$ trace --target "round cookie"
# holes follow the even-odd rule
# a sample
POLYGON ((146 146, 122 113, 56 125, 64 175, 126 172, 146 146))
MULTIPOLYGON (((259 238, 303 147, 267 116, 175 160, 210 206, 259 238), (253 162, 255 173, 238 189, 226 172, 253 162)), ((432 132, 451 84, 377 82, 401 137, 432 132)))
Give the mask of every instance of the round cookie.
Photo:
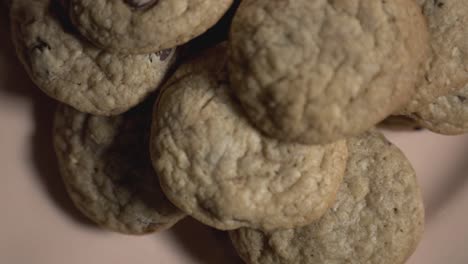
POLYGON ((409 116, 414 119, 422 126, 434 132, 449 135, 454 135, 463 134, 468 132, 468 84, 462 89, 454 92, 449 95, 439 97, 433 102, 421 108, 416 112, 413 113, 409 116))
POLYGON ((418 5, 412 0, 379 1, 369 0, 330 1, 324 0, 285 0, 281 1, 261 0, 243 0, 234 18, 231 29, 229 71, 234 90, 252 121, 264 132, 278 139, 306 143, 324 143, 363 132, 376 124, 409 101, 415 90, 416 82, 422 77, 423 65, 428 56, 428 35, 425 22, 418 5))
POLYGON ((70 11, 72 21, 82 34, 98 46, 110 51, 124 53, 148 53, 174 47, 187 42, 206 31, 217 22, 230 7, 234 0, 115 0, 70 0, 70 11))
POLYGON ((56 111, 54 133, 54 143, 60 169, 65 185, 75 205, 87 216, 101 226, 118 232, 130 234, 143 234, 169 228, 186 215, 170 203, 164 196, 151 164, 148 148, 151 122, 151 104, 147 102, 142 105, 122 115, 111 117, 95 116, 79 112, 68 106, 62 105, 56 111))
POLYGON ((292 263, 311 264, 339 263, 358 264, 403 264, 416 248, 423 232, 424 214, 422 199, 414 171, 402 152, 385 139, 381 134, 374 131, 348 141, 349 157, 347 171, 335 204, 320 220, 306 227, 263 233, 257 230, 244 228, 230 232, 231 238, 239 254, 249 264, 288 264, 292 263))
POLYGON ((174 60, 175 50, 167 50, 157 53, 142 55, 122 55, 112 54, 96 48, 84 40, 80 38, 63 16, 62 6, 55 1, 47 0, 28 1, 24 0, 15 0, 11 9, 12 35, 19 57, 30 76, 37 86, 50 96, 83 112, 99 115, 115 115, 126 111, 140 102, 156 89, 163 79, 174 60))
POLYGON ((343 176, 347 157, 347 149, 344 141, 323 145, 310 146, 283 142, 264 136, 249 123, 237 102, 233 97, 228 86, 225 67, 226 57, 221 47, 217 47, 182 66, 164 89, 154 112, 151 141, 151 149, 153 164, 160 178, 161 187, 168 198, 183 211, 200 221, 215 228, 226 230, 242 227, 252 227, 266 230, 302 226, 308 224, 321 216, 333 202, 343 176), (207 65, 206 61, 212 61, 214 65, 207 65))
POLYGON ((423 12, 428 22, 430 37, 430 41, 433 56, 427 67, 427 71, 421 85, 417 88, 417 92, 415 96, 411 101, 400 113, 407 114, 418 111, 437 98, 451 93, 468 85, 468 26, 468 1, 464 0, 418 0, 418 3, 422 6, 423 12))

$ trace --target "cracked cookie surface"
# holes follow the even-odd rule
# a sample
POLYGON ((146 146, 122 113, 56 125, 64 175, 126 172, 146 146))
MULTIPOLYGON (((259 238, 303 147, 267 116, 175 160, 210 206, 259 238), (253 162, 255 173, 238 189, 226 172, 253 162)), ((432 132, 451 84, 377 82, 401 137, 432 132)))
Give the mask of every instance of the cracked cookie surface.
POLYGON ((29 1, 25 0, 15 0, 11 9, 12 35, 18 55, 29 75, 39 88, 50 96, 83 112, 99 115, 115 115, 126 111, 139 103, 158 87, 172 63, 175 53, 174 49, 161 52, 143 55, 124 55, 112 54, 96 48, 78 35, 63 15, 64 11, 58 3, 48 0, 29 1))
POLYGON ((418 111, 411 114, 409 116, 417 121, 422 126, 434 132, 449 135, 454 135, 463 134, 468 132, 468 83, 464 88, 456 91, 446 96, 442 96, 438 98, 433 102, 419 109, 418 111))
POLYGON ((234 0, 160 0, 156 1, 114 0, 71 0, 70 12, 72 20, 81 33, 98 46, 111 51, 125 53, 148 53, 174 47, 185 43, 204 32, 214 25, 230 7, 234 0))
POLYGON ((155 110, 152 128, 151 149, 153 164, 160 178, 161 187, 169 199, 182 210, 203 223, 219 229, 233 229, 245 226, 266 229, 284 228, 306 225, 321 216, 333 202, 344 172, 347 156, 347 149, 344 141, 326 145, 309 146, 282 142, 264 136, 249 123, 237 101, 233 97, 228 86, 225 66, 226 58, 225 51, 219 46, 180 67, 163 91, 155 110))
POLYGON ((292 263, 311 264, 333 263, 338 264, 403 264, 415 249, 423 232, 424 214, 422 199, 414 171, 402 152, 383 137, 380 133, 373 131, 348 141, 349 157, 346 174, 337 196, 336 203, 320 220, 306 227, 263 233, 257 230, 244 228, 230 232, 231 238, 241 257, 249 264, 288 264, 292 263))
POLYGON ((418 87, 415 96, 411 101, 400 113, 409 114, 416 112, 425 107, 439 97, 453 93, 457 90, 462 89, 468 84, 468 26, 468 1, 464 0, 417 0, 423 9, 423 13, 427 19, 430 37, 430 42, 432 50, 432 58, 429 62, 423 83, 418 87))
POLYGON ((271 1, 267 0, 243 0, 234 18, 231 29, 229 71, 234 90, 252 121, 264 132, 278 139, 306 143, 324 143, 365 131, 408 102, 414 93, 416 82, 423 77, 422 65, 427 59, 429 51, 427 28, 419 6, 411 0, 378 1, 374 0, 298 0, 271 1))
POLYGON ((71 198, 76 206, 87 216, 101 226, 118 232, 130 234, 143 234, 169 228, 186 215, 171 204, 163 194, 159 185, 158 179, 152 167, 148 149, 151 120, 151 101, 137 107, 122 115, 111 117, 100 117, 79 112, 70 107, 63 105, 59 106, 55 116, 54 139, 55 148, 63 180, 71 198))

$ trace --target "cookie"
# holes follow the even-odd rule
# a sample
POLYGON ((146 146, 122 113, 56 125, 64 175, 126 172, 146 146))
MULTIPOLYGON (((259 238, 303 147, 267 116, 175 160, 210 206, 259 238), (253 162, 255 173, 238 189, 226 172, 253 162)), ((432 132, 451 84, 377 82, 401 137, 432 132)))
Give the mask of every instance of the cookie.
POLYGON ((59 106, 55 117, 54 142, 60 170, 66 187, 75 205, 89 218, 105 228, 126 234, 143 234, 165 229, 170 227, 186 215, 168 201, 163 194, 151 164, 148 148, 151 122, 151 101, 144 104, 122 115, 110 117, 95 116, 79 112, 70 107, 63 105, 59 106))
POLYGON ((429 53, 427 27, 418 5, 411 0, 378 1, 372 0, 329 1, 323 0, 287 0, 281 1, 259 0, 243 0, 234 18, 231 29, 229 71, 234 90, 251 120, 265 133, 279 139, 304 143, 324 143, 363 132, 376 124, 408 102, 415 91, 416 82, 423 77, 422 64, 426 61, 429 53))
POLYGON ((15 0, 11 9, 12 34, 18 55, 29 75, 38 87, 50 96, 81 111, 97 115, 115 115, 124 112, 141 102, 153 91, 158 88, 174 60, 175 50, 168 50, 157 53, 142 55, 122 55, 112 54, 96 48, 83 39, 81 39, 62 15, 64 11, 56 1, 46 0, 29 1, 25 0, 15 0))
POLYGON ((350 156, 344 182, 340 188, 335 205, 318 221, 306 227, 270 232, 265 232, 244 228, 230 232, 231 238, 239 254, 249 264, 288 264, 292 263, 311 264, 334 263, 363 264, 403 264, 416 248, 423 232, 424 212, 421 195, 413 169, 401 151, 390 143, 380 134, 374 131, 366 133, 358 138, 349 140, 348 148, 350 156))
POLYGON ((168 199, 185 212, 203 223, 222 230, 236 229, 243 226, 269 230, 305 225, 320 217, 334 200, 343 176, 347 157, 347 149, 344 141, 324 145, 310 146, 283 142, 264 136, 249 123, 236 100, 232 96, 227 80, 225 67, 226 55, 219 46, 182 66, 179 70, 182 74, 175 73, 175 80, 170 80, 163 92, 155 109, 152 128, 151 149, 153 164, 160 178, 161 186, 168 199), (214 65, 207 65, 206 61, 212 61, 214 65))
POLYGON ((428 22, 430 37, 430 41, 433 56, 427 67, 427 71, 425 75, 424 82, 418 87, 416 95, 411 101, 400 113, 408 114, 416 112, 439 97, 447 95, 468 85, 468 38, 466 37, 468 34, 468 1, 464 0, 418 0, 418 3, 422 6, 424 14, 428 22))
POLYGON ((233 0, 70 0, 71 5, 70 10, 72 21, 82 34, 98 46, 106 50, 123 53, 148 53, 174 47, 184 43, 203 33, 217 22, 232 4, 233 0))
POLYGON ((442 96, 438 98, 433 102, 423 107, 419 110, 411 114, 410 117, 416 120, 421 126, 439 134, 452 135, 464 134, 468 132, 468 84, 462 89, 454 92, 446 96, 442 96))

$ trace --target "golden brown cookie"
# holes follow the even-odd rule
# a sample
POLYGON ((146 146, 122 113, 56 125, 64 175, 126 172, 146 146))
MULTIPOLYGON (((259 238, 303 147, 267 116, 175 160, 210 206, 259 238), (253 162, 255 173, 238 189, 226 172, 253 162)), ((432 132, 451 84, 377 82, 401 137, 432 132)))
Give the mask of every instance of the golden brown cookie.
POLYGON ((345 1, 309 0, 243 0, 234 18, 231 29, 229 70, 233 88, 253 123, 265 133, 278 139, 306 143, 324 143, 363 132, 376 124, 409 101, 414 93, 416 82, 422 78, 422 65, 427 59, 429 50, 427 26, 421 13, 420 7, 412 0, 349 0, 345 1))
POLYGON ((201 55, 196 59, 181 66, 164 90, 155 109, 152 128, 151 149, 153 164, 160 178, 161 186, 167 197, 182 210, 203 223, 224 230, 246 227, 269 229, 303 226, 320 217, 333 202, 344 172, 347 156, 346 143, 342 141, 326 145, 310 146, 283 142, 264 136, 249 123, 237 101, 233 97, 229 88, 225 68, 226 55, 223 47, 217 47, 201 55))
POLYGON ((305 227, 264 233, 253 229, 244 228, 230 232, 232 240, 239 254, 249 264, 289 264, 293 263, 310 264, 403 264, 415 249, 423 233, 424 211, 421 195, 414 172, 409 162, 401 151, 385 139, 380 133, 373 131, 364 134, 358 138, 349 140, 348 147, 350 153, 346 174, 335 204, 319 221, 305 227))
POLYGON ((450 94, 468 85, 468 26, 468 1, 464 0, 418 0, 418 3, 422 6, 423 12, 428 22, 432 52, 432 58, 428 64, 423 83, 418 87, 416 95, 406 107, 398 113, 410 114, 419 110, 435 100, 436 98, 450 94))
POLYGON ((100 117, 79 112, 62 104, 58 109, 55 118, 54 138, 55 148, 61 173, 66 187, 75 205, 88 217, 102 227, 123 233, 132 234, 143 234, 165 229, 170 227, 186 215, 168 201, 162 192, 157 178, 152 167, 148 147, 149 131, 151 123, 152 101, 143 104, 122 115, 111 117, 100 117))
POLYGON ((15 0, 11 9, 12 35, 18 55, 30 77, 40 89, 50 96, 81 111, 98 115, 115 115, 126 111, 141 102, 152 92, 158 88, 174 60, 175 50, 167 50, 157 53, 141 55, 122 55, 114 54, 98 49, 79 36, 68 22, 61 5, 57 1, 47 0, 15 0))
POLYGON ((453 135, 463 134, 468 132, 468 84, 462 89, 454 92, 448 95, 439 97, 433 102, 426 105, 410 115, 410 117, 414 119, 422 126, 432 131, 440 134, 453 135))
POLYGON ((149 53, 175 47, 186 42, 203 33, 216 23, 229 8, 234 0, 70 0, 70 8, 71 18, 74 24, 84 36, 101 48, 111 51, 132 54, 149 53))

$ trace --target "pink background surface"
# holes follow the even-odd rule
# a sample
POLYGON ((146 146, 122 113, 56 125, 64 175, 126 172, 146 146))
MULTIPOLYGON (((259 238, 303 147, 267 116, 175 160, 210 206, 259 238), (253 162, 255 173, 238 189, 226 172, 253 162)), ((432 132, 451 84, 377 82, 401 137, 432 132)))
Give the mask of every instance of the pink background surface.
MULTIPOLYGON (((242 263, 236 256, 225 233, 213 230, 189 219, 180 222, 173 229, 156 234, 139 237, 126 236, 100 230, 87 220, 74 208, 65 191, 57 170, 51 139, 51 126, 55 103, 44 95, 33 85, 16 59, 9 37, 4 9, 0 13, 0 178, 0 263, 11 264, 33 263, 38 264, 124 263, 193 264, 197 263, 216 264, 242 263)), ((420 245, 408 264, 468 264, 468 252, 465 248, 468 241, 468 215, 466 209, 468 202, 468 136, 447 137, 424 132, 386 132, 387 136, 405 152, 416 170, 422 187, 426 208, 426 232, 420 245)))

